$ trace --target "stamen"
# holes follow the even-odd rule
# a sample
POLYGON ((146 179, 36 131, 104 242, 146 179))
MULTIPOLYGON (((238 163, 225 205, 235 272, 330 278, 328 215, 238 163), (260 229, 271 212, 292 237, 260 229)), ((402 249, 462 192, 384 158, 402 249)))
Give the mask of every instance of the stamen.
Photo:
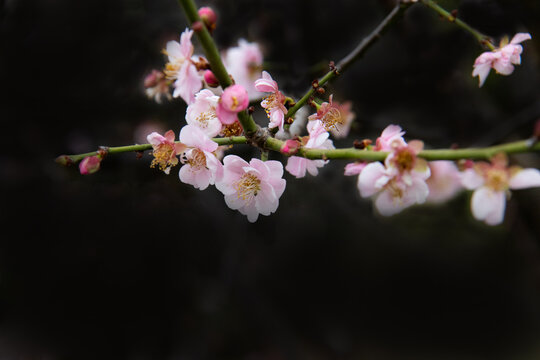
POLYGON ((486 176, 486 186, 490 188, 495 191, 503 191, 507 189, 509 180, 507 171, 500 169, 492 168, 487 171, 486 176))
POLYGON ((174 162, 175 156, 173 156, 174 150, 173 146, 169 144, 161 144, 154 150, 152 154, 153 154, 154 158, 151 163, 150 167, 153 168, 157 166, 161 171, 165 171, 168 167, 176 165, 176 162, 174 162))
POLYGON ((238 198, 250 203, 260 190, 261 189, 260 184, 261 183, 257 176, 250 173, 246 173, 233 185, 237 193, 238 198))
POLYGON ((208 123, 209 121, 217 116, 214 108, 208 111, 201 113, 196 119, 196 121, 200 123, 200 124, 203 128, 207 128, 208 127, 208 123))
POLYGON ((198 149, 193 149, 190 154, 190 158, 186 162, 191 166, 192 170, 197 171, 206 168, 206 157, 203 151, 202 151, 198 149))
POLYGON ((337 129, 336 125, 340 125, 344 123, 344 120, 342 115, 338 108, 333 107, 328 110, 328 111, 323 117, 321 120, 326 130, 328 131, 333 128, 337 129))

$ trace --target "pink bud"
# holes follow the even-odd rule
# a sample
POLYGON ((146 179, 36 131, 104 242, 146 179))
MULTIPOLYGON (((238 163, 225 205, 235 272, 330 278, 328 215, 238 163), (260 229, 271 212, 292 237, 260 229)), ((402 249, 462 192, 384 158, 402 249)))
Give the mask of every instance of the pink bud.
POLYGON ((221 97, 220 102, 224 110, 231 112, 239 112, 244 110, 248 107, 249 103, 249 98, 248 94, 246 90, 243 86, 239 85, 233 85, 226 88, 223 93, 221 97))
POLYGON ((154 69, 151 73, 146 76, 144 80, 144 84, 145 88, 150 88, 155 87, 158 83, 158 82, 164 78, 164 74, 163 73, 159 71, 154 69))
POLYGON ((287 155, 293 155, 297 153, 301 145, 301 144, 298 140, 292 139, 288 139, 290 140, 286 140, 280 150, 281 153, 287 155))
POLYGON ((84 175, 92 174, 98 171, 100 167, 101 159, 99 156, 91 156, 85 158, 81 161, 79 165, 80 172, 83 176, 84 175))
POLYGON ((204 73, 204 80, 209 87, 217 87, 219 86, 219 82, 211 70, 206 70, 204 73))
POLYGON ((199 16, 210 32, 211 32, 215 29, 217 21, 217 16, 213 9, 209 7, 201 7, 198 11, 199 16))

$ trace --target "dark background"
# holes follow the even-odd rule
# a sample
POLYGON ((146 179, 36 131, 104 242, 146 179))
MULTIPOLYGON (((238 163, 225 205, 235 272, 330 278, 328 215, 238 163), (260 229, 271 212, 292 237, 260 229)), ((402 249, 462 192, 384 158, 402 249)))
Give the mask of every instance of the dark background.
MULTIPOLYGON (((0 3, 0 117, 4 134, 0 163, 2 234, 0 238, 0 359, 527 359, 540 358, 540 189, 515 191, 507 206, 504 224, 491 228, 471 218, 468 192, 441 206, 415 207, 388 219, 374 213, 370 201, 359 198, 355 178, 342 176, 344 161, 332 161, 316 176, 297 180, 286 173, 287 187, 276 213, 253 224, 225 205, 222 195, 213 187, 201 192, 179 181, 176 167, 169 176, 149 167, 150 155, 136 161, 134 153, 107 157, 97 174, 81 177, 76 167, 64 168, 53 162, 56 155, 92 151, 100 145, 118 146, 136 143, 147 125, 180 131, 186 107, 180 99, 161 106, 145 98, 141 81, 150 70, 165 65, 161 49, 186 27, 183 13, 175 0, 6 0, 0 3)), ((510 77, 491 74, 482 89, 471 75, 473 61, 482 51, 472 37, 418 4, 407 12, 406 17, 327 90, 338 100, 352 100, 358 117, 350 136, 335 145, 349 147, 354 139, 374 138, 390 123, 400 124, 407 132, 406 139, 422 138, 428 147, 481 146, 528 138, 540 113, 540 3, 535 0, 510 1, 468 0, 439 2, 482 31, 495 37, 529 31, 534 39, 524 43, 523 62, 510 77)), ((224 1, 199 3, 214 6, 220 18, 215 36, 221 49, 236 44, 240 36, 262 44, 268 69, 287 94, 299 97, 314 78, 324 73, 329 60, 339 60, 390 11, 393 1, 224 1)), ((513 164, 540 168, 538 153, 511 157, 513 164)), ((233 151, 247 159, 258 154, 240 145, 233 151)))

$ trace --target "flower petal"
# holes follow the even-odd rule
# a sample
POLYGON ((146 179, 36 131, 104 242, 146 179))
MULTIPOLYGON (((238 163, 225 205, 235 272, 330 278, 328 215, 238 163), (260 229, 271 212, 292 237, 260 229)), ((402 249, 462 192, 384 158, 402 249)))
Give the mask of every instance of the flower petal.
POLYGON ((533 187, 540 187, 540 170, 532 168, 528 168, 519 171, 514 174, 509 181, 509 187, 512 189, 521 189, 533 187))

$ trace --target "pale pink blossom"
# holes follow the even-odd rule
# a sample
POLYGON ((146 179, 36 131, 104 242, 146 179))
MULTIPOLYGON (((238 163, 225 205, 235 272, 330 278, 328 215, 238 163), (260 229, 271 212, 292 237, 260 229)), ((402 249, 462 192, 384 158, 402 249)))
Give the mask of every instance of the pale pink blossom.
POLYGON ((430 175, 430 170, 425 160, 417 157, 417 154, 423 149, 423 144, 419 141, 411 141, 411 143, 403 145, 398 141, 392 142, 392 152, 386 157, 384 166, 381 162, 374 162, 367 165, 361 172, 358 178, 358 188, 362 197, 375 197, 374 202, 375 207, 382 216, 391 216, 415 204, 421 204, 425 202, 429 192, 429 190, 426 180, 430 175))
POLYGON ((428 162, 430 169, 431 175, 426 181, 429 188, 429 194, 427 200, 430 203, 441 203, 449 200, 459 193, 463 188, 461 182, 460 173, 457 167, 453 161, 440 160, 428 162))
POLYGON ((152 145, 153 149, 152 153, 154 158, 150 166, 155 168, 156 166, 167 174, 170 174, 170 169, 178 164, 178 160, 177 155, 179 155, 185 150, 186 146, 181 143, 175 143, 175 135, 173 131, 169 130, 164 135, 164 136, 156 132, 153 132, 147 136, 147 141, 152 145))
POLYGON ((262 78, 255 81, 255 88, 259 91, 269 93, 260 104, 265 110, 270 121, 268 128, 279 128, 279 130, 283 130, 284 121, 287 110, 284 105, 286 98, 279 89, 277 82, 274 80, 268 72, 264 71, 262 73, 262 78))
POLYGON ((194 50, 193 44, 191 42, 191 38, 194 30, 190 30, 186 29, 181 35, 180 42, 174 41, 167 42, 165 53, 168 57, 168 62, 165 67, 164 73, 169 80, 174 80, 173 84, 174 88, 173 97, 181 97, 187 104, 191 104, 194 100, 194 96, 202 87, 202 77, 196 67, 195 62, 192 58, 194 50))
POLYGON ((180 168, 179 177, 182 182, 193 185, 196 189, 205 190, 209 185, 213 185, 222 175, 222 165, 214 153, 218 149, 218 144, 210 139, 199 127, 192 125, 185 125, 180 132, 180 142, 186 145, 187 149, 181 158, 181 160, 184 165, 180 168))
POLYGON ((518 33, 512 39, 509 44, 505 45, 501 43, 500 47, 492 51, 482 53, 475 61, 472 77, 479 76, 479 88, 483 85, 492 67, 497 73, 503 75, 510 75, 514 70, 514 64, 519 65, 521 62, 521 54, 523 50, 522 46, 518 43, 531 39, 531 35, 527 33, 518 33))
POLYGON ((253 159, 248 163, 241 158, 235 155, 228 155, 224 158, 223 175, 220 180, 216 182, 216 188, 223 193, 227 206, 234 210, 238 210, 242 214, 247 216, 249 222, 255 222, 260 214, 267 216, 276 211, 279 204, 279 199, 285 190, 286 182, 283 178, 283 167, 280 161, 269 160, 264 162, 258 159, 253 159))
POLYGON ((351 124, 355 117, 355 113, 351 111, 352 102, 340 103, 333 100, 333 95, 329 95, 329 102, 323 102, 319 107, 316 114, 313 114, 308 117, 309 120, 321 120, 327 130, 336 138, 343 138, 347 136, 349 132, 351 124))
POLYGON ((263 56, 259 46, 257 43, 250 43, 243 39, 240 39, 237 47, 232 47, 227 50, 222 58, 226 69, 233 78, 236 84, 242 85, 248 93, 249 99, 253 100, 261 98, 262 94, 255 87, 254 82, 261 77, 262 73, 263 56))
POLYGON ((222 124, 229 125, 238 120, 237 113, 246 109, 249 104, 249 98, 247 92, 243 86, 237 84, 227 87, 223 92, 217 105, 216 112, 218 117, 222 124))
MULTIPOLYGON (((303 157, 295 156, 290 156, 287 161, 286 170, 297 178, 301 178, 305 176, 307 172, 313 176, 318 175, 318 168, 322 167, 328 163, 328 160, 311 160, 303 157)), ((304 146, 305 149, 335 149, 332 140, 328 139, 329 135, 320 119, 314 121, 310 121, 307 126, 309 134, 309 138, 304 146)))
POLYGON ((471 211, 475 219, 482 221, 489 225, 497 225, 503 222, 506 204, 506 198, 510 196, 510 189, 514 190, 535 187, 540 187, 540 170, 532 168, 523 169, 516 166, 508 167, 506 155, 500 154, 492 159, 491 164, 484 162, 476 162, 473 167, 466 169, 462 174, 462 183, 468 190, 474 190, 471 200, 471 211))
POLYGON ((356 162, 350 163, 345 166, 344 173, 345 176, 352 176, 359 175, 362 171, 367 165, 369 163, 365 162, 360 162, 356 162))
POLYGON ((170 93, 170 87, 164 73, 160 71, 153 69, 151 73, 146 76, 144 80, 145 92, 148 98, 153 100, 160 104, 165 100, 163 99, 172 100, 172 97, 170 93))
POLYGON ((198 127, 209 137, 214 137, 218 135, 222 128, 222 124, 217 115, 216 110, 219 100, 219 96, 214 95, 214 93, 207 89, 203 89, 195 95, 195 101, 188 106, 187 109, 185 118, 188 125, 194 125, 198 127))
POLYGON ((100 165, 102 158, 98 155, 94 156, 85 157, 79 164, 79 169, 81 174, 83 175, 87 175, 92 174, 96 172, 100 169, 100 165))
POLYGON ((392 151, 392 144, 401 145, 405 145, 406 143, 403 137, 405 133, 400 126, 396 125, 388 125, 383 131, 380 137, 376 138, 376 144, 373 150, 378 151, 392 151))

